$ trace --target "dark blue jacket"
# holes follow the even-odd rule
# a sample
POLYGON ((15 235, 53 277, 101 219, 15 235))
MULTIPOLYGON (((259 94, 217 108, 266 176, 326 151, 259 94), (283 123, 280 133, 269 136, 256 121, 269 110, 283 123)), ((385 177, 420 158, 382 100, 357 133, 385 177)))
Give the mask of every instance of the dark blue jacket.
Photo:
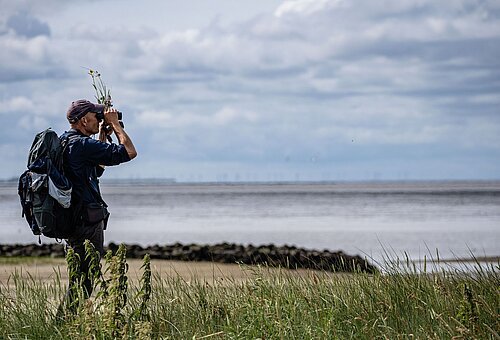
POLYGON ((63 140, 70 136, 78 135, 80 138, 71 139, 66 148, 63 156, 63 160, 65 175, 71 182, 73 187, 72 192, 72 204, 82 203, 85 205, 92 203, 98 203, 105 204, 101 197, 98 177, 100 177, 105 170, 98 165, 103 165, 110 166, 119 164, 131 160, 124 146, 122 145, 104 143, 89 137, 74 129, 71 129, 60 136, 61 140, 63 140))

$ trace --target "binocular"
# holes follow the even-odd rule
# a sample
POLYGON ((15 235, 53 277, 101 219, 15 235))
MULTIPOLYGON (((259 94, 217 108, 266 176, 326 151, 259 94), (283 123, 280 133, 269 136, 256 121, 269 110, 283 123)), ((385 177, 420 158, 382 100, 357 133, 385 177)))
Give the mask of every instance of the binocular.
MULTIPOLYGON (((96 113, 96 119, 100 121, 104 120, 104 112, 102 111, 96 113)), ((119 123, 122 127, 123 129, 124 127, 124 123, 123 125, 122 119, 123 115, 121 111, 117 111, 117 112, 119 123)))
MULTIPOLYGON (((96 114, 96 118, 99 120, 104 120, 104 111, 100 111, 102 112, 97 112, 96 114)), ((118 120, 121 121, 122 119, 122 112, 118 111, 117 112, 118 116, 118 120)))

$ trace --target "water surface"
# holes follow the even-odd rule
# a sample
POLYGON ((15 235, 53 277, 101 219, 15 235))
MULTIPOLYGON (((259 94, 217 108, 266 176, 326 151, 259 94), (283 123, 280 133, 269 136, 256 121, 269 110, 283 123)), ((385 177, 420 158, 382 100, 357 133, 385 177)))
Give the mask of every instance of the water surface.
MULTIPOLYGON (((405 252, 415 259, 435 254, 438 248, 441 258, 469 257, 471 252, 478 256, 500 256, 500 182, 401 182, 250 184, 235 184, 113 183, 102 184, 103 197, 109 205, 112 214, 106 235, 107 242, 137 243, 143 245, 181 243, 207 243, 232 242, 257 245, 273 243, 279 245, 286 244, 309 248, 337 250, 379 258, 387 251, 399 256, 405 252)), ((20 215, 21 213, 16 188, 12 185, 2 185, 0 189, 0 243, 31 243, 37 241, 20 215)))

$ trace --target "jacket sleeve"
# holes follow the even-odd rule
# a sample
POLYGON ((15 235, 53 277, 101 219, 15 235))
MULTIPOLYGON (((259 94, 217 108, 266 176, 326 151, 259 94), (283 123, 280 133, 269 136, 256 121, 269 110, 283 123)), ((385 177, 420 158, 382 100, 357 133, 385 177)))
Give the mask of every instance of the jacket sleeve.
POLYGON ((85 158, 90 164, 95 165, 105 165, 109 166, 116 165, 126 162, 130 160, 130 158, 124 146, 112 143, 110 144, 101 142, 97 140, 90 138, 86 138, 84 142, 84 150, 85 158))

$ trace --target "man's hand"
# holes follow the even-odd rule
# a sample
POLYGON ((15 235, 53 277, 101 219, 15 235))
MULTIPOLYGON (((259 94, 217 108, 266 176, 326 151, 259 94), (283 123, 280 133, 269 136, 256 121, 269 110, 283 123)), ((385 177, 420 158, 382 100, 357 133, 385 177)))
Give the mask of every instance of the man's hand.
POLYGON ((104 110, 104 122, 105 122, 110 125, 114 128, 114 126, 119 125, 118 115, 117 110, 111 107, 108 108, 104 110))
POLYGON ((104 142, 106 142, 108 136, 109 136, 113 133, 113 129, 106 123, 103 120, 100 124, 99 129, 99 141, 104 142))
POLYGON ((104 111, 104 122, 110 125, 118 140, 120 144, 124 145, 131 160, 137 156, 137 152, 134 145, 132 141, 123 128, 120 124, 118 118, 117 109, 109 108, 104 111))

